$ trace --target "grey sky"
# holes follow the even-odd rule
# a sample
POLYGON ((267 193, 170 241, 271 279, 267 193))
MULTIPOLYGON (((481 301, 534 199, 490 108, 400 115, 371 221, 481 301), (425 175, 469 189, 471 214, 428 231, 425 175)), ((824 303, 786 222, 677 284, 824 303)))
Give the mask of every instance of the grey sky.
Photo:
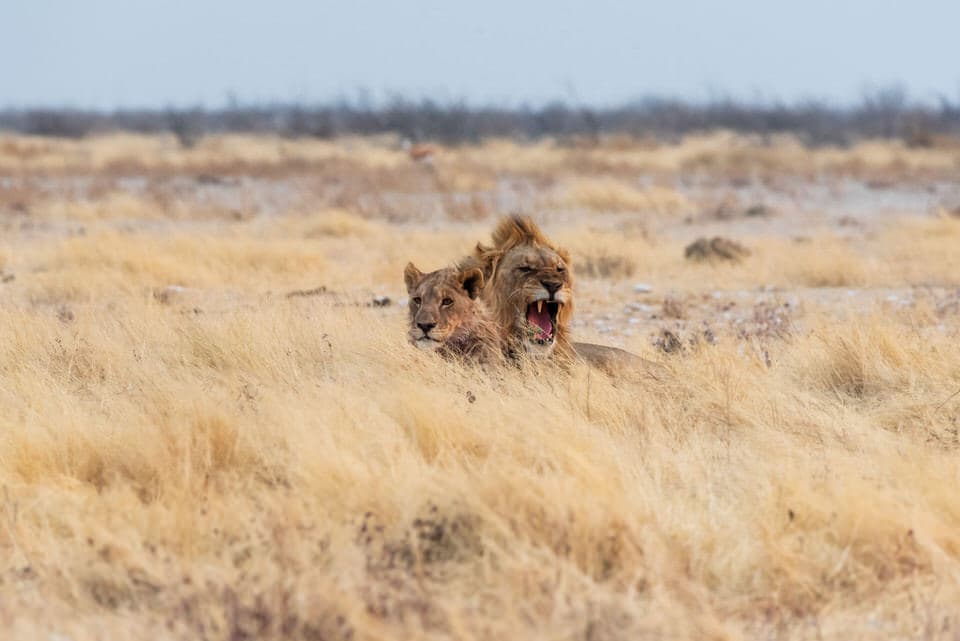
POLYGON ((959 0, 797 0, 684 0, 645 2, 534 0, 457 2, 453 0, 345 0, 341 2, 210 0, 1 0, 0 5, 0 106, 67 106, 113 108, 119 106, 222 105, 230 93, 242 101, 320 101, 355 96, 364 87, 377 99, 396 92, 411 97, 464 98, 474 103, 538 104, 556 98, 603 106, 650 94, 699 99, 715 94, 751 99, 825 98, 838 103, 857 99, 865 88, 900 84, 916 98, 932 99, 941 94, 960 99, 960 55, 957 43, 960 9, 959 0))

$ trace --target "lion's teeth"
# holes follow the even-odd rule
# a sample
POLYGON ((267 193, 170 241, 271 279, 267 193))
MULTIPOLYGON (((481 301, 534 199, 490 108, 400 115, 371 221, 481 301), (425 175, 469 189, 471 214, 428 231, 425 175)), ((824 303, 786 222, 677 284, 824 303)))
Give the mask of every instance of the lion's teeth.
POLYGON ((542 309, 543 301, 541 300, 537 302, 538 313, 542 313, 542 309))

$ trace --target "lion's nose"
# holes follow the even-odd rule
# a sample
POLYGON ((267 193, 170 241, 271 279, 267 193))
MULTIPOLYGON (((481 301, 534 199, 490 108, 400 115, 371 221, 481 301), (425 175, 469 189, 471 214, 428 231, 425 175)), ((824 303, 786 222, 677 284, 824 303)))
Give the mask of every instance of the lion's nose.
POLYGON ((541 283, 547 291, 551 294, 553 294, 561 288, 562 283, 557 281, 541 281, 541 283))
POLYGON ((429 335, 430 331, 436 326, 436 323, 417 323, 417 325, 422 331, 424 335, 429 335))

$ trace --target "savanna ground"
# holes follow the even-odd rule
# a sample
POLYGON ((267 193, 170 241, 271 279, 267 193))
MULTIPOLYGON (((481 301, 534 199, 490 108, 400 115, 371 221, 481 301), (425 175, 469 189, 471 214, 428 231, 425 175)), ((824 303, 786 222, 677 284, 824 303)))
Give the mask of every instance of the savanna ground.
POLYGON ((8 136, 0 138, 0 623, 4 639, 826 639, 956 639, 960 633, 960 144, 911 149, 889 141, 810 150, 791 140, 711 134, 669 144, 613 139, 591 144, 497 142, 440 150, 425 162, 414 162, 395 139, 291 140, 214 136, 186 149, 169 137, 108 136, 76 141, 8 136), (437 269, 486 239, 498 216, 516 211, 532 214, 550 237, 572 249, 576 279, 575 338, 625 347, 659 364, 655 372, 626 372, 615 380, 585 368, 484 371, 445 362, 404 345, 403 264, 437 269), (751 252, 737 261, 685 259, 684 247, 700 236, 732 238, 751 252))

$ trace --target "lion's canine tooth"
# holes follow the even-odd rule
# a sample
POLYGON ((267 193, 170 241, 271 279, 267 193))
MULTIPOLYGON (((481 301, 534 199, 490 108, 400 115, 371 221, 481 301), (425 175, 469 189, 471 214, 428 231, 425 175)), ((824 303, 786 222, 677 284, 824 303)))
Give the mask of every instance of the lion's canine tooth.
POLYGON ((538 313, 540 313, 542 312, 542 308, 543 302, 544 301, 540 300, 537 303, 538 313))

